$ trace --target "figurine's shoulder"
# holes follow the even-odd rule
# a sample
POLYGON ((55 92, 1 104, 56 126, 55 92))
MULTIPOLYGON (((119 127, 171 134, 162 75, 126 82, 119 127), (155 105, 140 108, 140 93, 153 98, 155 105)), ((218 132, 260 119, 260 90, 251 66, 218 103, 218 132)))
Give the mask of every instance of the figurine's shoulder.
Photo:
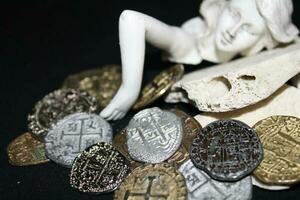
POLYGON ((205 34, 206 30, 207 30, 207 26, 206 24, 201 17, 194 17, 196 18, 192 18, 183 23, 181 27, 186 31, 189 33, 197 35, 201 35, 205 34))

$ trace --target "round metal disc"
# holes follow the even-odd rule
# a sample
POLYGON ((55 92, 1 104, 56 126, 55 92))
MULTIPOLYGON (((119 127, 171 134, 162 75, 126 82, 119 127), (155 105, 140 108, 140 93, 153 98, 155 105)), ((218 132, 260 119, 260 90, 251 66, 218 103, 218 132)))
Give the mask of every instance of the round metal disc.
POLYGON ((171 87, 175 82, 181 79, 184 73, 184 66, 178 64, 173 66, 168 69, 163 71, 154 78, 153 81, 144 87, 139 98, 132 108, 134 110, 139 110, 146 107, 147 106, 165 94, 171 87))
POLYGON ((193 118, 193 117, 182 111, 177 109, 176 109, 169 110, 177 115, 181 120, 183 125, 183 131, 182 142, 180 146, 176 152, 169 158, 164 162, 166 162, 175 166, 178 168, 180 166, 186 161, 189 159, 189 151, 191 144, 193 140, 199 132, 202 127, 201 126, 198 121, 193 118))
POLYGON ((127 129, 123 129, 122 131, 114 136, 113 143, 114 147, 129 161, 130 165, 130 169, 132 170, 139 166, 143 164, 142 162, 138 162, 138 161, 132 159, 128 152, 128 149, 126 141, 127 141, 126 134, 127 129))
POLYGON ((153 200, 185 200, 187 197, 187 193, 184 178, 180 172, 179 172, 173 167, 165 163, 159 164, 151 164, 140 166, 133 170, 133 172, 129 175, 126 178, 119 188, 115 191, 114 200, 122 200, 126 199, 135 200, 142 200, 146 199, 153 200))
POLYGON ((84 151, 78 156, 76 158, 72 167, 70 178, 70 183, 71 187, 82 192, 91 193, 101 193, 114 191, 121 183, 126 176, 129 171, 129 166, 127 161, 125 157, 121 154, 111 145, 107 143, 98 143, 88 148, 84 151))
POLYGON ((32 136, 32 134, 27 132, 21 135, 16 138, 9 144, 7 148, 7 152, 9 160, 9 163, 15 166, 22 166, 35 165, 44 163, 49 162, 49 159, 46 157, 44 143, 43 143, 32 136))
POLYGON ((131 157, 135 160, 148 163, 157 163, 162 162, 171 157, 177 150, 181 146, 182 136, 183 132, 181 119, 174 114, 170 112, 163 111, 155 107, 156 108, 146 109, 141 111, 134 116, 127 127, 127 144, 129 153, 131 157))
POLYGON ((258 137, 254 130, 242 122, 235 120, 220 120, 211 123, 204 127, 193 141, 190 151, 190 157, 195 166, 203 170, 216 180, 231 181, 235 181, 240 179, 251 173, 259 164, 263 157, 263 151, 262 146, 258 137))
POLYGON ((252 194, 252 183, 251 178, 252 177, 248 176, 239 181, 235 182, 222 182, 214 180, 203 171, 195 167, 191 160, 187 160, 179 169, 185 178, 188 192, 188 200, 205 200, 209 199, 226 200, 251 200, 252 194))
POLYGON ((104 67, 84 71, 68 76, 65 80, 63 84, 63 88, 68 88, 77 89, 88 92, 90 95, 95 97, 98 101, 101 107, 102 108, 106 107, 114 96, 119 88, 121 84, 122 79, 121 68, 119 65, 105 65, 104 67))
POLYGON ((77 155, 88 147, 98 142, 103 142, 112 143, 112 130, 110 125, 103 119, 99 116, 94 114, 80 113, 76 113, 66 117, 58 122, 49 132, 45 138, 45 143, 46 155, 53 161, 63 166, 67 167, 71 167, 73 161, 77 155))
POLYGON ((85 92, 81 92, 77 90, 69 89, 62 90, 57 90, 47 95, 34 106, 32 113, 28 115, 28 129, 36 136, 41 140, 42 140, 48 132, 51 126, 61 119, 70 114, 80 112, 95 113, 99 111, 99 107, 98 107, 96 99, 85 92))
POLYGON ((258 122, 258 123, 254 125, 254 128, 258 134, 262 142, 264 149, 264 158, 262 162, 254 172, 254 176, 259 180, 264 183, 270 185, 285 185, 289 186, 300 182, 300 119, 296 117, 288 116, 272 116, 258 122))

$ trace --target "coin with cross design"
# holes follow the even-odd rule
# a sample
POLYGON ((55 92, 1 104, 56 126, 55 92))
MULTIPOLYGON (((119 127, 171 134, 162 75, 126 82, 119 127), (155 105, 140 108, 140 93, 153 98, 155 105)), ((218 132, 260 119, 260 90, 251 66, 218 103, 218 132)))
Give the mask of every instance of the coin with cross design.
POLYGON ((75 159, 71 170, 70 179, 70 183, 71 187, 81 192, 97 194, 114 191, 118 187, 129 172, 129 164, 125 157, 114 147, 110 144, 103 142, 92 145, 89 147, 80 154, 75 159))
POLYGON ((77 155, 88 147, 98 142, 103 142, 112 143, 112 129, 108 122, 107 122, 99 116, 95 114, 81 113, 76 113, 67 116, 61 120, 55 125, 51 129, 45 138, 45 143, 46 155, 53 161, 63 166, 67 167, 71 167, 73 161, 77 155))
POLYGON ((204 200, 208 199, 229 200, 250 200, 252 196, 252 183, 250 175, 246 177, 241 180, 234 182, 223 182, 214 180, 203 171, 195 167, 191 160, 187 160, 184 164, 180 166, 179 170, 185 178, 187 187, 188 195, 188 200, 204 200))
POLYGON ((183 176, 176 168, 165 163, 161 163, 159 164, 149 164, 140 166, 134 169, 130 175, 128 175, 118 189, 115 191, 114 200, 123 200, 127 199, 134 200, 140 200, 144 199, 155 200, 185 200, 187 196, 186 184, 183 176))
POLYGON ((39 139, 43 141, 45 136, 48 132, 51 126, 56 123, 61 119, 68 115, 79 112, 96 113, 100 110, 99 109, 96 99, 87 93, 78 90, 70 89, 60 89, 62 90, 57 90, 46 95, 43 99, 36 103, 32 112, 28 116, 28 128, 31 133, 39 139))
POLYGON ((200 130, 199 134, 193 140, 190 150, 190 157, 195 166, 203 170, 216 180, 227 181, 236 181, 251 173, 260 163, 263 157, 263 152, 262 145, 259 138, 254 130, 243 122, 235 120, 218 120, 207 125, 207 126, 200 130))
POLYGON ((141 162, 152 163, 157 163, 162 162, 171 157, 177 150, 181 146, 183 132, 182 123, 181 119, 174 114, 170 112, 164 111, 156 107, 147 109, 141 111, 134 116, 127 127, 127 141, 128 151, 130 155, 133 159, 141 162))

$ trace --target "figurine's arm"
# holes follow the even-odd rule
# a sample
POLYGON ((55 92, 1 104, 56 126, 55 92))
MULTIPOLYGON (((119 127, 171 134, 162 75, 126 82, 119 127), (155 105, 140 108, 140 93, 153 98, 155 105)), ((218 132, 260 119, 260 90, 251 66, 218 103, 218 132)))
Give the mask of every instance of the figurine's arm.
POLYGON ((158 48, 168 52, 173 57, 180 58, 185 56, 189 51, 195 47, 195 41, 194 37, 178 27, 170 26, 154 18, 138 12, 126 10, 122 12, 119 21, 119 39, 121 52, 122 68, 122 83, 120 88, 115 96, 108 106, 100 113, 101 116, 109 120, 114 120, 122 118, 135 102, 138 97, 141 88, 145 51, 145 41, 146 41, 158 48))

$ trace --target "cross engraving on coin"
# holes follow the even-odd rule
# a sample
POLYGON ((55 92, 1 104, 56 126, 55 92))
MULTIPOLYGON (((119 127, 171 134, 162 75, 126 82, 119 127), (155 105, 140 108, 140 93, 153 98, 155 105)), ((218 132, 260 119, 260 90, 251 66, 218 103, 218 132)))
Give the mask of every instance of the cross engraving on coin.
POLYGON ((119 88, 121 84, 122 77, 121 72, 121 67, 118 65, 106 65, 96 69, 88 70, 71 75, 67 77, 63 84, 63 88, 70 88, 77 89, 88 92, 90 95, 95 97, 98 101, 101 107, 102 108, 106 107, 116 93, 119 88))
POLYGON ((209 199, 226 200, 250 200, 252 196, 252 183, 251 178, 252 177, 248 176, 239 181, 235 182, 222 182, 214 180, 203 171, 195 167, 191 160, 187 160, 184 164, 180 166, 179 170, 185 178, 187 187, 188 195, 188 200, 205 200, 209 199))
POLYGON ((144 87, 139 98, 132 108, 135 110, 139 110, 146 107, 147 106, 165 94, 171 87, 175 82, 181 79, 184 73, 184 66, 179 64, 173 66, 168 69, 163 71, 154 78, 153 81, 144 87))
POLYGON ((235 181, 244 177, 253 171, 260 163, 263 157, 263 151, 262 146, 258 137, 254 130, 242 122, 235 120, 220 120, 211 123, 204 127, 193 141, 190 151, 190 157, 195 166, 203 170, 216 180, 231 181, 235 181))
POLYGON ((78 156, 76 158, 72 167, 70 178, 70 184, 73 188, 82 192, 91 193, 101 193, 114 191, 121 183, 126 176, 129 171, 129 166, 127 161, 125 157, 121 154, 111 145, 107 143, 102 142, 91 146, 84 151, 78 156))
POLYGON ((259 166, 254 172, 255 177, 262 182, 266 184, 275 185, 291 185, 300 182, 300 119, 295 117, 289 116, 272 116, 258 122, 258 123, 254 125, 254 128, 258 134, 262 142, 264 149, 264 158, 262 162, 259 166))
POLYGON ((165 163, 161 164, 139 166, 128 176, 126 178, 117 190, 115 191, 114 200, 140 200, 144 199, 163 200, 185 200, 187 193, 184 178, 175 168, 165 163))
POLYGON ((170 112, 163 111, 155 107, 156 108, 146 109, 141 111, 134 116, 127 127, 127 144, 129 153, 131 157, 135 160, 148 163, 157 163, 162 162, 169 158, 176 152, 180 145, 182 140, 182 123, 180 119, 174 114, 170 112))
POLYGON ((27 132, 28 133, 23 134, 16 138, 8 145, 7 150, 9 160, 10 164, 17 166, 22 166, 35 165, 44 163, 49 162, 49 161, 48 157, 47 159, 45 153, 44 144, 38 140, 33 137, 32 134, 27 132))
POLYGON ((59 164, 66 167, 71 167, 73 161, 77 155, 88 147, 98 142, 103 142, 112 143, 112 130, 110 125, 103 119, 99 116, 94 114, 80 113, 76 113, 66 117, 58 122, 49 132, 45 138, 45 144, 46 154, 50 159, 59 164))
POLYGON ((28 129, 35 135, 42 140, 48 132, 51 126, 61 119, 68 115, 73 113, 80 112, 95 113, 99 111, 96 99, 85 92, 79 92, 78 90, 68 89, 63 90, 57 90, 49 94, 36 104, 34 108, 32 113, 28 117, 28 129))

